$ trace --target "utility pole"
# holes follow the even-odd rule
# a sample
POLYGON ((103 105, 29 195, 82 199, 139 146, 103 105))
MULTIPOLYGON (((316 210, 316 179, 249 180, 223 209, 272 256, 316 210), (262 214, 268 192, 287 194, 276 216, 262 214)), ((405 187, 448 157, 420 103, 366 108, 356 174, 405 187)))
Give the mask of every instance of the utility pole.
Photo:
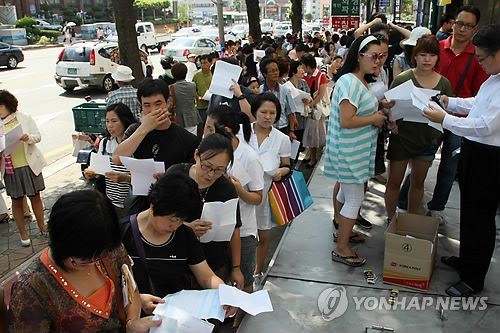
POLYGON ((216 4, 218 21, 219 38, 219 42, 221 47, 221 51, 223 50, 225 41, 224 36, 225 36, 224 27, 223 5, 223 0, 212 0, 212 3, 216 4))

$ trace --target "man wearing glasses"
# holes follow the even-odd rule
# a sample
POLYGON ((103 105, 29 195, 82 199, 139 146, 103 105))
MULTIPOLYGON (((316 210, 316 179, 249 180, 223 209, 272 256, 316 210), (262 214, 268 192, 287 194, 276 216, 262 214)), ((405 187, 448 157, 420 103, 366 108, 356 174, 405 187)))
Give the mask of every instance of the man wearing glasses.
MULTIPOLYGON (((460 8, 456 11, 455 20, 453 27, 453 34, 447 39, 440 41, 440 59, 438 71, 451 82, 455 97, 466 98, 476 96, 482 84, 489 76, 482 68, 475 56, 475 48, 471 41, 473 36, 477 32, 480 15, 479 8, 467 5, 460 8)), ((447 203, 456 174, 462 138, 445 129, 440 139, 442 143, 441 158, 432 199, 427 204, 428 211, 427 215, 439 218, 442 224, 446 222, 442 213, 447 203)), ((400 196, 399 208, 407 209, 407 201, 404 193, 408 190, 409 181, 405 180, 400 196)))

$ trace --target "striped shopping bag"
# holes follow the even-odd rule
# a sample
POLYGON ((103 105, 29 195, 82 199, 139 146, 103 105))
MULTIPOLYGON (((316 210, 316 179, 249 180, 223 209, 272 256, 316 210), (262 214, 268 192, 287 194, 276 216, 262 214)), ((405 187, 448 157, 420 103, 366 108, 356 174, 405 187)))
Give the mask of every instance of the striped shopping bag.
POLYGON ((273 182, 271 189, 269 191, 269 199, 272 212, 272 220, 279 225, 283 225, 287 224, 299 215, 313 203, 311 195, 309 191, 303 175, 300 171, 294 170, 290 177, 288 177, 278 182, 273 182))

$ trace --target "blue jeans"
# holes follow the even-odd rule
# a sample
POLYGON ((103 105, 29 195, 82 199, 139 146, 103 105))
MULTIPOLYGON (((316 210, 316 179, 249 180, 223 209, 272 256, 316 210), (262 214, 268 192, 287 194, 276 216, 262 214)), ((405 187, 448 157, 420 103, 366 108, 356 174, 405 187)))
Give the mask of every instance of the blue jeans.
MULTIPOLYGON (((438 140, 438 148, 442 141, 441 160, 438 170, 436 183, 431 201, 427 202, 427 208, 430 210, 443 211, 448 200, 454 180, 455 180, 459 159, 459 155, 456 150, 461 146, 462 138, 445 129, 443 135, 438 140)), ((404 181, 400 191, 400 195, 398 203, 398 207, 407 211, 408 205, 408 192, 410 185, 410 178, 408 175, 404 181)))

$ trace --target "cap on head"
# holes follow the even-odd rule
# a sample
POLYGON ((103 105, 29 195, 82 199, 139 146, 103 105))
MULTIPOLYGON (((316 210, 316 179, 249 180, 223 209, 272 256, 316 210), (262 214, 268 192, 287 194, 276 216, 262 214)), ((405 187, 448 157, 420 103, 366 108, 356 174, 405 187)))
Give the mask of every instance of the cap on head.
POLYGON ((419 27, 415 28, 411 31, 410 38, 402 42, 403 45, 407 45, 414 46, 416 45, 418 39, 422 36, 427 34, 431 34, 431 32, 428 28, 422 27, 419 27))
POLYGON ((134 76, 132 74, 132 70, 130 67, 123 65, 119 65, 117 68, 116 72, 114 72, 111 76, 115 81, 126 82, 130 82, 134 80, 134 76))

